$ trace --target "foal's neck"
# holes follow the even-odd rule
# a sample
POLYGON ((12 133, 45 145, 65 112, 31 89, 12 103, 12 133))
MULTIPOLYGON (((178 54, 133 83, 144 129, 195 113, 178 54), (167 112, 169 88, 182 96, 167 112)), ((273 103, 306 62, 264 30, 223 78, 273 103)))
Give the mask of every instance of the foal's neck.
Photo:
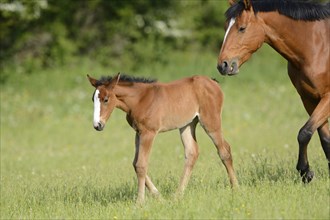
POLYGON ((141 97, 148 87, 148 84, 140 83, 125 83, 119 82, 116 86, 114 91, 117 98, 119 102, 117 103, 116 107, 122 110, 127 113, 129 113, 135 105, 137 105, 141 97))

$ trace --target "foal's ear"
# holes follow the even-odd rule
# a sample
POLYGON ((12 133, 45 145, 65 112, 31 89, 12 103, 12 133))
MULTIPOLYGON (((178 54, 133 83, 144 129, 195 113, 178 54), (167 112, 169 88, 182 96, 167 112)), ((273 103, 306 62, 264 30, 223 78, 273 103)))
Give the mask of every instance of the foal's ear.
POLYGON ((97 83, 97 80, 91 77, 87 74, 87 76, 92 86, 96 88, 97 86, 96 87, 97 83))
POLYGON ((118 83, 120 79, 120 72, 114 77, 113 77, 111 81, 106 84, 106 88, 107 87, 111 89, 113 89, 118 83))
POLYGON ((120 74, 121 74, 119 71, 118 73, 113 80, 113 82, 114 82, 116 83, 112 86, 116 86, 118 83, 120 79, 120 74))
POLYGON ((250 10, 251 8, 251 0, 245 0, 243 1, 245 6, 245 10, 250 10))

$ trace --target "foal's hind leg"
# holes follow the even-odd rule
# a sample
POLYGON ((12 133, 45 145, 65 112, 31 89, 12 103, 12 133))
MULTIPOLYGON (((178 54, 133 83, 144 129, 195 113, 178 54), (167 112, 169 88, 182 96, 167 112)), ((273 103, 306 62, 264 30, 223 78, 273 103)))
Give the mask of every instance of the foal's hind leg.
POLYGON ((329 141, 325 140, 324 142, 324 138, 326 135, 324 125, 330 116, 330 108, 329 110, 330 102, 330 94, 323 97, 317 105, 316 105, 311 101, 307 99, 302 99, 304 105, 307 111, 311 116, 307 122, 300 130, 298 134, 299 149, 299 153, 298 162, 296 167, 302 177, 303 182, 307 183, 311 181, 314 175, 314 173, 309 169, 309 165, 307 155, 307 146, 314 132, 319 128, 320 128, 319 132, 321 140, 322 146, 325 152, 328 159, 329 159, 328 155, 329 149, 329 141))
POLYGON ((179 196, 183 194, 183 192, 187 185, 189 181, 192 171, 194 165, 199 155, 197 141, 196 142, 195 130, 197 122, 198 122, 196 118, 191 123, 184 127, 180 129, 180 133, 182 142, 184 146, 185 155, 185 159, 184 170, 181 178, 179 187, 177 191, 177 195, 179 196))
POLYGON ((238 182, 234 171, 232 158, 230 146, 227 142, 227 141, 223 139, 221 132, 222 131, 213 131, 215 132, 210 132, 208 133, 209 135, 213 141, 218 151, 219 156, 221 159, 223 164, 225 165, 230 181, 232 187, 236 187, 238 186, 238 182))
POLYGON ((160 194, 157 188, 155 187, 150 178, 147 174, 146 176, 146 186, 150 192, 150 193, 156 197, 159 197, 160 195, 160 194))
POLYGON ((238 182, 234 171, 232 158, 230 146, 224 139, 222 135, 221 126, 221 121, 220 116, 206 118, 201 115, 200 119, 202 126, 206 132, 212 140, 218 151, 218 154, 222 161, 222 162, 226 168, 230 181, 232 187, 236 187, 238 186, 238 182))

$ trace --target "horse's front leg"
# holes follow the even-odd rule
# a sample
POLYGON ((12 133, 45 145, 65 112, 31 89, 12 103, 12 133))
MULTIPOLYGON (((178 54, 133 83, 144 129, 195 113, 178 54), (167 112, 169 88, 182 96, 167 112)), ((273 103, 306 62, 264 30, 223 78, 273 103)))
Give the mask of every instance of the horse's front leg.
POLYGON ((323 140, 324 135, 325 135, 323 126, 330 116, 330 108, 329 110, 330 102, 330 93, 322 98, 315 108, 314 107, 313 102, 307 99, 302 99, 304 105, 306 109, 311 116, 307 122, 300 130, 298 134, 299 150, 299 154, 298 158, 297 169, 300 173, 302 177, 303 182, 307 183, 311 181, 314 175, 313 171, 310 170, 307 155, 307 146, 312 136, 316 129, 320 128, 319 132, 321 138, 321 142, 326 155, 329 161, 329 145, 329 140, 323 140))
POLYGON ((137 203, 141 203, 140 204, 144 202, 145 194, 145 187, 146 185, 150 185, 151 180, 147 176, 148 160, 151 148, 155 135, 155 133, 151 132, 140 132, 142 133, 137 132, 136 135, 135 142, 136 148, 135 157, 133 163, 134 168, 137 176, 138 182, 138 192, 137 203))

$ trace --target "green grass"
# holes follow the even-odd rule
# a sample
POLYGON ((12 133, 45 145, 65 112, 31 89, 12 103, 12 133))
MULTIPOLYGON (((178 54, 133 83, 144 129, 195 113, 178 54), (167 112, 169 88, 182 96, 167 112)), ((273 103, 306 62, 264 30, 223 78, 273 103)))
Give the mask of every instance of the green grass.
POLYGON ((286 63, 280 56, 266 46, 241 68, 239 75, 234 77, 222 77, 215 70, 217 54, 173 53, 167 65, 155 63, 142 67, 134 73, 125 69, 106 69, 87 59, 75 64, 27 75, 14 73, 8 76, 7 83, 1 86, 1 207, 0 211, 2 219, 53 219, 58 218, 91 219, 162 219, 166 218, 183 219, 217 219, 221 218, 242 219, 328 219, 330 210, 329 205, 329 195, 330 191, 327 164, 316 134, 309 146, 309 160, 316 177, 309 185, 303 185, 295 168, 298 150, 296 138, 298 131, 308 118, 302 106, 301 102, 286 73, 286 63), (225 94, 225 102, 223 114, 223 125, 225 138, 231 144, 235 167, 240 184, 240 188, 234 191, 230 189, 227 175, 213 145, 202 129, 198 127, 197 136, 200 148, 200 155, 184 197, 180 201, 173 198, 183 167, 183 149, 177 130, 160 134, 154 144, 150 160, 149 173, 164 198, 160 201, 153 198, 147 193, 146 203, 143 207, 135 206, 137 183, 132 164, 134 153, 134 132, 126 123, 125 114, 119 110, 115 110, 103 132, 96 132, 92 126, 92 96, 93 90, 86 78, 87 73, 97 77, 101 75, 114 74, 119 71, 137 75, 154 77, 164 82, 196 74, 207 75, 218 79, 225 94))

